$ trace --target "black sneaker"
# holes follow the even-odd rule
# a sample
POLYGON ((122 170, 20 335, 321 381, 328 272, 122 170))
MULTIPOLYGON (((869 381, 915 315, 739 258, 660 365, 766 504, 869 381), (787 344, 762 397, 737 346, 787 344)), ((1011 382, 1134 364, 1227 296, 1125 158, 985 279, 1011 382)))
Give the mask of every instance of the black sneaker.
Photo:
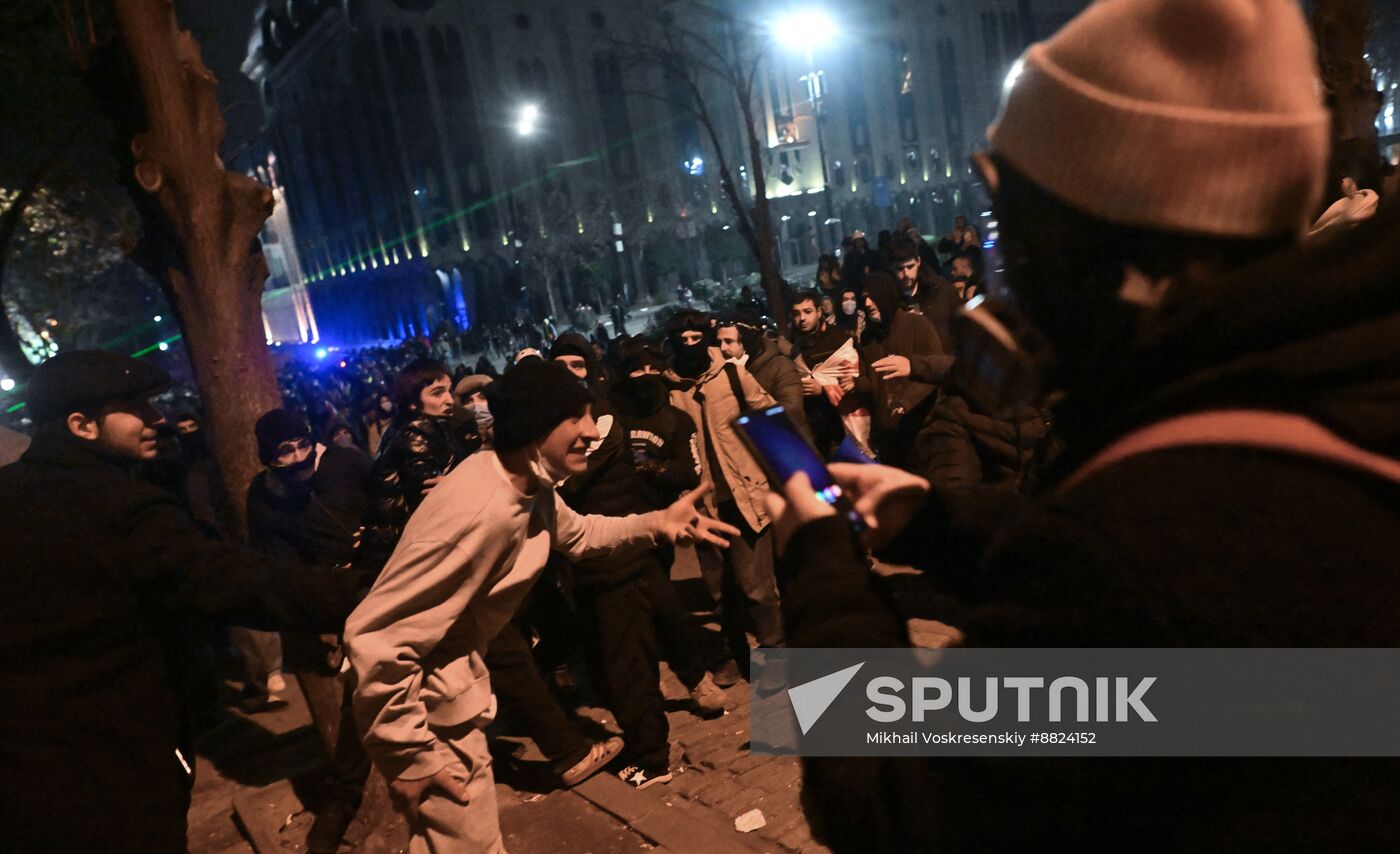
POLYGON ((736 662, 732 658, 713 672, 713 678, 716 685, 722 688, 730 687, 743 680, 742 674, 736 662))
POLYGON ((653 770, 644 769, 638 765, 629 765, 617 774, 619 779, 639 790, 647 788, 653 785, 669 783, 674 776, 670 769, 665 767, 653 770))

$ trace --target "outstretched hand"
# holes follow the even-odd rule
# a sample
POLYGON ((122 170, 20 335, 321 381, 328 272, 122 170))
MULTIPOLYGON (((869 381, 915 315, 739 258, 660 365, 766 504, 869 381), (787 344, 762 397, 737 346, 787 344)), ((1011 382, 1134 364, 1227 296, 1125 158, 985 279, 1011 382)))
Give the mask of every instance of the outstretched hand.
POLYGON ((712 483, 706 482, 684 494, 674 503, 664 510, 658 511, 661 533, 675 545, 685 545, 695 542, 707 543, 728 549, 730 538, 740 536, 740 531, 734 527, 701 514, 695 505, 712 490, 712 483))

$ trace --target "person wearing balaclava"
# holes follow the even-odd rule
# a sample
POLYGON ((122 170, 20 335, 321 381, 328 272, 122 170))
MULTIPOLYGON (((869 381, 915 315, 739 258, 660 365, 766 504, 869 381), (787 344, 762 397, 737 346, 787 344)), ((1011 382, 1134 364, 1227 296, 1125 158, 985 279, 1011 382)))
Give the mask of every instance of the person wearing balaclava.
POLYGON ((937 332, 927 319, 902 307, 898 284, 892 275, 881 272, 867 275, 863 284, 865 299, 865 325, 860 338, 861 375, 856 390, 870 397, 873 422, 872 442, 883 463, 896 464, 905 456, 912 433, 922 421, 925 410, 936 402, 935 390, 952 365, 953 357, 944 351, 937 332))
MULTIPOLYGON (((346 625, 348 655, 358 679, 354 709, 368 752, 387 778, 394 806, 408 817, 416 848, 443 851, 494 851, 503 848, 484 728, 495 716, 492 678, 481 656, 488 643, 509 623, 554 550, 574 560, 671 543, 697 541, 724 546, 738 530, 700 515, 694 506, 704 493, 691 491, 663 510, 618 518, 577 514, 556 493, 559 482, 586 469, 590 444, 599 439, 587 390, 563 366, 532 358, 512 367, 486 389, 494 419, 495 449, 476 452, 446 475, 411 516, 391 560, 346 625)), ((623 740, 614 738, 584 746, 559 775, 570 786, 595 773, 620 753, 623 740)))
POLYGON ((599 362, 593 344, 577 332, 566 332, 559 336, 544 356, 548 359, 563 364, 589 391, 593 398, 595 416, 607 413, 610 409, 608 390, 610 383, 606 370, 599 362))
MULTIPOLYGON (((703 633, 668 578, 675 552, 667 545, 636 554, 607 555, 572 562, 576 611, 594 640, 595 672, 628 746, 621 764, 636 767, 641 777, 630 781, 640 788, 667 781, 671 778, 669 728, 660 681, 659 661, 664 656, 692 697, 692 711, 709 718, 724 713, 725 698, 705 668, 703 633)), ((664 366, 659 356, 639 340, 621 340, 613 364, 620 378, 613 386, 614 410, 608 435, 590 453, 587 470, 568 480, 561 491, 567 504, 578 512, 618 516, 661 509, 701 482, 694 444, 695 428, 688 415, 667 404, 669 388, 659 372, 664 366)))
MULTIPOLYGON (((376 571, 372 550, 356 547, 371 512, 369 458, 356 446, 315 444, 305 420, 283 408, 266 412, 255 425, 259 456, 266 468, 254 478, 246 498, 249 545, 267 554, 297 560, 308 566, 350 564, 367 587, 376 571)), ((297 679, 319 731, 354 725, 349 714, 347 687, 339 675, 340 647, 337 636, 285 631, 280 640, 281 667, 297 679)), ((338 740, 325 773, 322 789, 325 793, 306 841, 310 852, 334 852, 358 809, 370 765, 362 746, 354 739, 338 740)))
POLYGON ((763 505, 768 483, 762 468, 736 432, 732 421, 745 411, 770 407, 775 402, 746 368, 725 360, 719 348, 712 345, 712 328, 707 314, 686 311, 673 319, 668 338, 678 387, 671 391, 671 403, 694 420, 703 480, 714 484, 714 494, 706 503, 709 513, 744 532, 721 557, 706 549, 700 550, 702 572, 714 601, 719 603, 720 622, 735 660, 715 674, 720 686, 738 681, 738 661, 748 662, 748 646, 744 638, 745 612, 762 647, 782 646, 783 638, 769 519, 763 505))

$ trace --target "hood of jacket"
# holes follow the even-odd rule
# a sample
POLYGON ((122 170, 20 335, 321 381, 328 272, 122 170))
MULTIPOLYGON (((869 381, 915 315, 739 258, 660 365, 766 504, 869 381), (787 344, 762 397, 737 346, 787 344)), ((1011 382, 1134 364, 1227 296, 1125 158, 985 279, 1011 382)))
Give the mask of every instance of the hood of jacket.
POLYGON ((1066 444, 1063 466, 1077 465, 1107 442, 1139 426, 1179 414, 1217 408, 1259 408, 1303 415, 1373 452, 1400 458, 1400 206, 1388 205, 1374 217, 1332 240, 1295 247, 1215 278, 1180 281, 1172 285, 1159 309, 1143 321, 1125 359, 1103 360, 1092 374, 1073 381, 1055 422, 1066 444))

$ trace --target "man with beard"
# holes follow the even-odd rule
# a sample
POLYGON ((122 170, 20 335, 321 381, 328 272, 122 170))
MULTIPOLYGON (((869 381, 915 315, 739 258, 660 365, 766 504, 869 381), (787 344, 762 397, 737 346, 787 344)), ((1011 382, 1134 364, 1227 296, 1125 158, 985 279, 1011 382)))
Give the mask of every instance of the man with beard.
POLYGON ((780 352, 777 343, 764 334, 764 325, 761 317, 748 310, 740 309, 722 318, 717 327, 717 337, 722 355, 728 360, 744 367, 770 396, 785 408, 794 424, 802 434, 810 439, 810 431, 804 410, 802 378, 793 360, 780 352))
POLYGON ((895 279, 887 273, 872 273, 864 281, 866 320, 860 340, 861 376, 856 385, 857 391, 867 395, 871 403, 873 426, 873 444, 883 462, 897 466, 904 458, 914 431, 922 424, 927 410, 936 400, 935 389, 952 365, 953 357, 943 349, 935 329, 927 319, 900 307, 900 296, 895 279))
MULTIPOLYGON (((680 383, 671 393, 671 404, 690 416, 697 427, 696 436, 703 481, 713 484, 713 493, 706 498, 706 508, 712 515, 742 532, 721 557, 702 552, 701 566, 712 597, 718 603, 722 627, 737 662, 748 662, 743 617, 746 613, 760 647, 782 646, 783 637, 769 521, 763 503, 768 487, 763 470, 736 433, 732 421, 745 411, 770 407, 775 402, 743 367, 726 362, 714 342, 708 316, 691 310, 675 317, 668 337, 672 353, 672 367, 680 383)), ((725 672, 719 684, 730 681, 731 673, 725 672)))
POLYGON ((902 299, 902 307, 914 314, 924 316, 937 331, 944 352, 952 352, 951 322, 960 300, 952 284, 938 275, 934 269, 926 263, 921 253, 923 242, 902 234, 891 239, 889 248, 890 268, 898 283, 902 299))
POLYGON ((850 336, 832 325, 823 317, 820 307, 821 295, 813 291, 802 291, 792 299, 791 312, 794 332, 793 357, 802 375, 803 408, 817 448, 824 456, 828 456, 844 436, 844 429, 837 411, 811 372, 850 340, 850 336))

